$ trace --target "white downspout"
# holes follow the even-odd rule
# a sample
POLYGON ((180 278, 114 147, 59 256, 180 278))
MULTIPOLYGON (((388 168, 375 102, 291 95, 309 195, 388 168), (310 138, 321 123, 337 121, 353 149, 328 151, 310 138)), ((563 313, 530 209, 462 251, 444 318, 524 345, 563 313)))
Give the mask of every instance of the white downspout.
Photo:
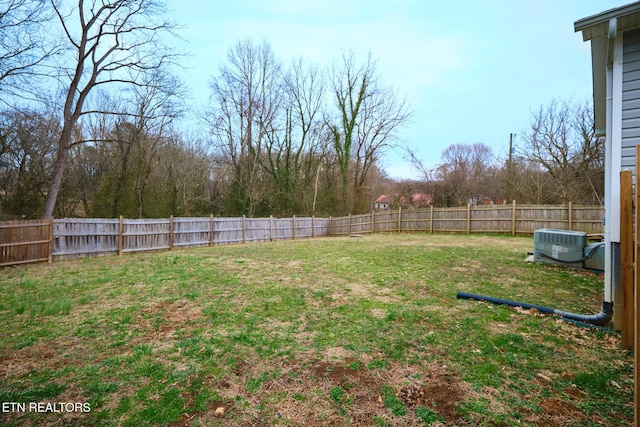
MULTIPOLYGON (((609 23, 608 46, 606 68, 606 126, 605 151, 605 189, 611 189, 612 179, 612 160, 613 155, 612 150, 613 110, 613 58, 614 42, 617 35, 617 18, 612 18, 609 23)), ((613 282, 612 259, 611 224, 613 220, 611 216, 612 210, 612 202, 611 191, 607 191, 605 195, 605 216, 604 225, 605 249, 605 279, 604 300, 607 302, 613 302, 613 282)))
MULTIPOLYGON (((610 215, 612 211, 611 200, 611 195, 606 193, 605 200, 604 237, 605 241, 604 268, 604 279, 605 283, 604 294, 604 300, 608 302, 613 302, 612 263, 611 223, 612 219, 610 215)), ((606 78, 606 109, 607 113, 606 122, 605 153, 605 189, 611 188, 611 160, 612 155, 611 150, 612 145, 611 136, 611 130, 612 126, 611 121, 612 91, 612 66, 607 65, 606 78)))

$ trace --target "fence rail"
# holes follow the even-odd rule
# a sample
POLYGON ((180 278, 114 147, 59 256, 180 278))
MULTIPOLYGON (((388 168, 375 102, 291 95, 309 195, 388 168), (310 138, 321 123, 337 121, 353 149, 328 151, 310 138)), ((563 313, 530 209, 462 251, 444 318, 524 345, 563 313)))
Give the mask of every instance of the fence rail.
POLYGON ((112 219, 60 219, 0 222, 0 267, 25 263, 111 255, 156 250, 169 250, 179 247, 219 245, 385 232, 476 233, 496 233, 516 235, 529 234, 540 228, 552 228, 582 231, 592 234, 602 233, 604 209, 598 206, 518 206, 514 203, 506 206, 447 208, 431 208, 416 210, 375 211, 368 214, 334 218, 299 217, 285 218, 216 218, 212 216, 207 218, 129 219, 120 218, 112 219))

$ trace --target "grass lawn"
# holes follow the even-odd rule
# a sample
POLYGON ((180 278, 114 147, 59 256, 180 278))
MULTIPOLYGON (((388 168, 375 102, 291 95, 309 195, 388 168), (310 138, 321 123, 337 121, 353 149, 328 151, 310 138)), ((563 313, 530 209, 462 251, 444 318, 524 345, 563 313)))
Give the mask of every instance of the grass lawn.
POLYGON ((633 419, 633 360, 630 352, 619 350, 617 333, 601 329, 583 328, 538 313, 455 298, 459 290, 591 314, 600 311, 604 277, 586 272, 522 262, 533 244, 532 238, 406 234, 378 234, 355 238, 328 238, 183 250, 13 267, 0 270, 0 425, 53 425, 138 426, 142 425, 205 426, 329 425, 334 426, 627 426, 633 419))

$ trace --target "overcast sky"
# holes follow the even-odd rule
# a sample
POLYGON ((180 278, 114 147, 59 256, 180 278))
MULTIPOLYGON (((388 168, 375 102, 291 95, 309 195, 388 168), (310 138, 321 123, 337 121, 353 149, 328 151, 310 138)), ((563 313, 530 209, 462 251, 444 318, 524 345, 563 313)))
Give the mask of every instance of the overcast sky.
MULTIPOLYGON (((240 0, 228 1, 198 0, 167 0, 177 19, 184 27, 180 34, 189 42, 184 48, 192 54, 183 62, 188 69, 188 84, 196 107, 205 103, 209 94, 209 81, 226 59, 226 53, 237 41, 249 38, 257 42, 264 40, 270 43, 276 55, 286 64, 299 56, 306 62, 324 66, 340 59, 342 52, 352 50, 363 59, 369 51, 377 61, 382 81, 410 100, 415 110, 413 121, 400 135, 406 145, 412 148, 427 167, 439 164, 442 151, 451 144, 482 142, 490 146, 498 157, 504 157, 508 150, 510 133, 516 134, 515 139, 528 127, 532 112, 555 98, 580 102, 592 98, 590 46, 573 28, 575 21, 631 2, 610 0, 498 0, 474 1, 390 0, 240 0)), ((418 177, 400 153, 389 152, 382 163, 389 175, 398 178, 418 177)))

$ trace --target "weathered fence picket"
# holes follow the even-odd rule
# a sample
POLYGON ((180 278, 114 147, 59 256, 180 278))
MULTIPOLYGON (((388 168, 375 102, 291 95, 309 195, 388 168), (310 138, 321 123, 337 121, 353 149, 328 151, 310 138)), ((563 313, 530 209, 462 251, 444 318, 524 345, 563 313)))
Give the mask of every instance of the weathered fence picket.
POLYGON ((116 255, 118 250, 120 231, 119 219, 81 218, 72 218, 70 219, 57 219, 53 221, 54 226, 53 235, 53 255, 58 259, 65 259, 103 255, 116 255))

